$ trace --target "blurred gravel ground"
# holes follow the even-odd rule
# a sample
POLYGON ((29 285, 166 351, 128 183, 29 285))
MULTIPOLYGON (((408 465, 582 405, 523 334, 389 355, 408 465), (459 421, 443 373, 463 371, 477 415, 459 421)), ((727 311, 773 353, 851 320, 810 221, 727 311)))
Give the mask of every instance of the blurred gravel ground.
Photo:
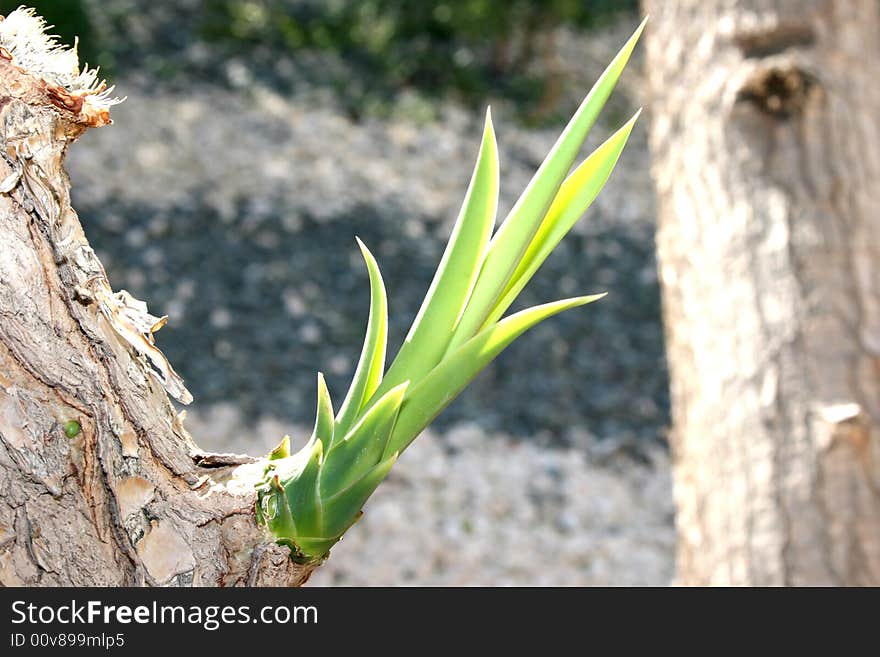
MULTIPOLYGON (((202 448, 261 453, 288 433, 301 442, 314 414, 315 371, 323 370, 336 400, 343 396, 360 348, 369 300, 368 280, 353 237, 358 234, 379 258, 390 296, 390 349, 399 345, 423 297, 461 202, 479 142, 482 117, 447 102, 431 109, 437 120, 419 121, 416 112, 355 121, 317 86, 283 95, 260 83, 242 62, 229 61, 222 80, 199 79, 167 89, 148 76, 116 81, 128 100, 113 111, 115 126, 88 133, 69 153, 75 205, 115 289, 124 288, 170 319, 157 341, 197 398, 186 422, 202 448)), ((405 455, 368 507, 366 516, 335 549, 313 584, 667 584, 672 576, 673 527, 668 458, 661 441, 668 418, 667 385, 654 254, 654 211, 643 120, 599 200, 524 291, 523 305, 584 293, 609 291, 606 300, 547 321, 509 348, 405 455)), ((492 103, 501 152, 503 218, 562 128, 524 129, 504 103, 492 103)), ((625 25, 604 40, 562 41, 568 58, 583 56, 577 79, 593 80, 631 26, 625 25)), ((638 102, 635 71, 624 83, 607 125, 597 126, 588 146, 597 146, 638 102)))

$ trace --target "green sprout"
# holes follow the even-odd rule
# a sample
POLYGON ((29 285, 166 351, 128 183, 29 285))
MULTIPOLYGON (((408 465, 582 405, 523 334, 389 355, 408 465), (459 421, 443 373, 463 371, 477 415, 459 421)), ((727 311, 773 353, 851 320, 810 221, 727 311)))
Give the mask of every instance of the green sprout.
POLYGON ((297 561, 320 561, 362 513, 362 506, 386 476, 398 457, 434 418, 509 344, 531 327, 560 312, 595 301, 605 294, 576 297, 537 306, 507 316, 503 315, 554 248, 585 212, 609 178, 638 116, 638 112, 567 176, 587 135, 620 76, 644 27, 642 23, 597 81, 498 230, 492 235, 498 201, 499 171, 497 148, 491 117, 487 112, 481 146, 465 199, 437 271, 405 341, 386 372, 387 301, 380 269, 367 247, 358 240, 369 273, 371 300, 365 340, 349 391, 336 414, 322 374, 318 374, 318 400, 315 427, 305 447, 291 456, 288 436, 269 455, 263 478, 257 486, 256 518, 280 544, 288 545, 297 561))
POLYGON ((81 430, 81 426, 79 422, 75 420, 69 420, 63 425, 64 431, 67 437, 71 439, 75 438, 79 434, 81 430))

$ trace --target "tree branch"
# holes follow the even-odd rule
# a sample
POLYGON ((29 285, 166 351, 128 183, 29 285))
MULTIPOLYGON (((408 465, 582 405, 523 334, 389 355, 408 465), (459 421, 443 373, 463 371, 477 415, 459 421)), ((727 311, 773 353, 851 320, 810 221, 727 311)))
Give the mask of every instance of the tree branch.
POLYGON ((185 403, 191 399, 182 382, 153 343, 151 334, 165 323, 124 291, 114 293, 71 205, 69 179, 63 167, 66 150, 86 129, 110 124, 109 107, 115 102, 91 72, 63 77, 66 52, 47 38, 42 56, 61 60, 44 62, 34 50, 42 45, 30 35, 0 48, 0 526, 0 585, 300 585, 316 565, 299 565, 254 522, 255 484, 264 468, 258 459, 201 454, 166 396, 166 391, 185 403))

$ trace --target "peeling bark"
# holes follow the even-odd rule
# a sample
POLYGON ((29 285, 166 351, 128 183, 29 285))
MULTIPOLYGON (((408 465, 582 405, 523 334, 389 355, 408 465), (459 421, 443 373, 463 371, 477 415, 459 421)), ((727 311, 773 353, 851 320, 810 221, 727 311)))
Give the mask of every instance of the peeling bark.
POLYGON ((870 0, 647 0, 644 7, 652 16, 647 41, 652 120, 651 138, 659 206, 658 249, 673 403, 672 443, 678 538, 678 579, 683 584, 783 585, 880 585, 880 227, 880 5, 870 0))
POLYGON ((164 388, 185 402, 189 394, 151 339, 163 322, 126 293, 114 293, 70 203, 69 180, 62 166, 66 150, 88 127, 109 123, 109 114, 94 111, 87 98, 64 93, 0 55, 0 337, 0 585, 174 585, 178 586, 297 585, 304 583, 315 565, 298 565, 255 524, 253 483, 260 477, 262 465, 256 458, 200 454, 168 399, 164 388), (70 420, 82 427, 73 438, 64 433, 70 420))

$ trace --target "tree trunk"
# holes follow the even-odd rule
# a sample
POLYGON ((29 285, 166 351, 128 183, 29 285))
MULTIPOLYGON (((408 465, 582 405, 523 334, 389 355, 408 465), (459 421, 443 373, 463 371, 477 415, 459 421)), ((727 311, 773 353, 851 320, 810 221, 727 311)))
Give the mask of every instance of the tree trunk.
POLYGON ((658 250, 673 404, 673 456, 678 539, 678 580, 684 584, 776 585, 880 585, 880 93, 880 5, 873 0, 650 0, 647 51, 651 96, 653 166, 659 201, 658 250))
POLYGON ((200 454, 166 396, 163 386, 184 402, 189 395, 151 339, 163 321, 148 314, 145 306, 123 292, 112 294, 103 268, 85 238, 76 213, 70 208, 69 179, 61 166, 67 147, 87 129, 110 121, 95 92, 77 94, 21 67, 6 49, 0 48, 0 329, 0 585, 160 585, 201 586, 302 584, 315 565, 298 565, 255 524, 253 483, 260 476, 261 462, 249 457, 200 454))

